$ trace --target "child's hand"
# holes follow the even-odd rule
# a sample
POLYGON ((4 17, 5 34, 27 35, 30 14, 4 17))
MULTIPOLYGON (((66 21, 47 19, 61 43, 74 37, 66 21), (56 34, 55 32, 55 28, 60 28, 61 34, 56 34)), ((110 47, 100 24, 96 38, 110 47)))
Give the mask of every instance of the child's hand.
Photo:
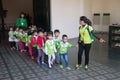
POLYGON ((106 41, 104 39, 100 38, 99 42, 101 43, 105 43, 106 41))
POLYGON ((76 47, 77 49, 79 46, 79 44, 77 44, 76 47))
POLYGON ((43 49, 43 47, 40 47, 40 49, 43 49))

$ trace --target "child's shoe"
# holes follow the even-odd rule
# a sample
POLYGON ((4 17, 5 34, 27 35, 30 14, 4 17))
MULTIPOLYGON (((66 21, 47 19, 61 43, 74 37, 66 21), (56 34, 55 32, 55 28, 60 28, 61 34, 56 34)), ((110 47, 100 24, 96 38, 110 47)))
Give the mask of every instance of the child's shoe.
POLYGON ((71 68, 70 67, 66 67, 67 70, 71 70, 71 68))
POLYGON ((13 48, 10 49, 13 50, 13 48))
POLYGON ((55 61, 55 64, 59 64, 59 62, 57 61, 55 61))
POLYGON ((39 62, 41 61, 36 62, 38 63, 38 65, 42 64, 39 62))
POLYGON ((63 65, 60 65, 60 68, 63 69, 63 65))
POLYGON ((31 59, 34 60, 34 58, 35 57, 31 56, 31 59))
POLYGON ((45 64, 43 61, 42 64, 45 64))
POLYGON ((50 64, 49 69, 52 69, 52 66, 50 64))
POLYGON ((85 70, 88 70, 88 65, 85 65, 85 70))
POLYGON ((22 53, 23 51, 24 50, 19 51, 22 53))

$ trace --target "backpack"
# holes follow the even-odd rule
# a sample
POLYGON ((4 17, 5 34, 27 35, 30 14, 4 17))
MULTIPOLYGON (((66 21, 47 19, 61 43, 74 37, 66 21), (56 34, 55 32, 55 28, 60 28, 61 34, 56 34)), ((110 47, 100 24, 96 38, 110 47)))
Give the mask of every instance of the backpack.
MULTIPOLYGON (((95 39, 94 35, 92 33, 89 29, 89 25, 85 28, 88 30, 90 37, 92 41, 92 43, 95 39)), ((81 27, 80 25, 79 30, 81 27)), ((94 31, 95 33, 95 30, 94 31)))
MULTIPOLYGON (((95 39, 94 35, 92 33, 89 29, 89 25, 85 28, 88 30, 91 40, 94 41, 95 39)), ((95 30, 94 29, 94 31, 95 31, 95 30)))

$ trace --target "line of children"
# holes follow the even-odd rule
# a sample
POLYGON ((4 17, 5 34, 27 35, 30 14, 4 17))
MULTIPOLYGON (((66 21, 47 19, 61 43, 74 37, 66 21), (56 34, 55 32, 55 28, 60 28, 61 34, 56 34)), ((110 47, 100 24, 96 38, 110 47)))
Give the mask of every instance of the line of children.
POLYGON ((25 52, 26 50, 25 51, 25 46, 29 47, 28 48, 28 51, 31 58, 32 59, 37 60, 35 61, 39 64, 37 65, 44 64, 46 63, 44 61, 45 53, 48 57, 48 67, 51 68, 52 68, 52 67, 55 61, 56 64, 58 64, 58 59, 60 56, 60 68, 63 68, 62 62, 64 58, 66 64, 66 68, 67 70, 71 70, 70 66, 69 68, 68 57, 68 48, 72 47, 76 47, 74 46, 68 42, 68 38, 67 35, 63 35, 62 38, 62 40, 59 38, 60 32, 59 30, 55 30, 54 33, 54 38, 53 36, 53 32, 51 31, 47 33, 48 32, 45 32, 41 29, 37 31, 36 30, 32 31, 31 30, 33 29, 27 29, 23 30, 22 28, 16 28, 15 32, 14 30, 13 32, 13 28, 10 28, 9 35, 9 40, 11 47, 12 50, 14 46, 13 45, 14 40, 16 44, 16 49, 22 51, 20 52, 25 52), (40 59, 41 57, 41 61, 40 59))

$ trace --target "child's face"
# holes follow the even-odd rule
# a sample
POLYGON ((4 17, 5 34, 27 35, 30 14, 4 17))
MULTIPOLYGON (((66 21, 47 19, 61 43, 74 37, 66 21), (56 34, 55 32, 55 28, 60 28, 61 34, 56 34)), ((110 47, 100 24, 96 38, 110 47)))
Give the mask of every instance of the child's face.
POLYGON ((18 31, 23 32, 23 30, 21 29, 18 31))
POLYGON ((55 37, 59 37, 60 33, 59 32, 55 32, 55 37))
POLYGON ((16 31, 19 31, 19 28, 16 28, 16 31))
POLYGON ((47 36, 47 32, 44 32, 44 36, 47 36))
POLYGON ((62 40, 64 41, 62 42, 67 42, 68 41, 68 37, 64 37, 62 40))
POLYGON ((51 36, 50 34, 48 37, 49 40, 52 40, 53 38, 52 34, 51 36))
POLYGON ((39 36, 43 36, 44 35, 43 32, 39 32, 38 34, 39 36))
POLYGON ((34 36, 37 36, 37 32, 34 32, 34 36))
POLYGON ((13 28, 10 28, 10 31, 13 31, 13 28))

